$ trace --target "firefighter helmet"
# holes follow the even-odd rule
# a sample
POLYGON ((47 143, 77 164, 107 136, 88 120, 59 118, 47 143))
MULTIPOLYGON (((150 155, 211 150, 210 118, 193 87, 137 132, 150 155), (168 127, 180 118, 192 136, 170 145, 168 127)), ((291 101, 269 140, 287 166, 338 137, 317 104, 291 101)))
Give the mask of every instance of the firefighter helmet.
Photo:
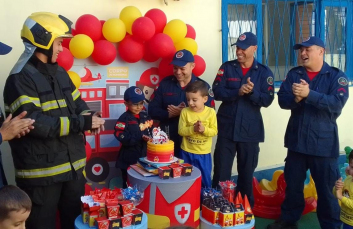
POLYGON ((37 47, 47 50, 49 50, 54 40, 59 37, 64 37, 68 38, 73 37, 71 33, 71 28, 72 22, 63 16, 52 13, 46 12, 38 12, 30 15, 26 20, 21 31, 21 37, 24 41, 32 44, 37 47))
POLYGON ((153 88, 156 88, 158 85, 160 81, 160 78, 158 74, 158 68, 153 67, 144 71, 140 77, 140 80, 136 82, 137 85, 141 85, 153 88))

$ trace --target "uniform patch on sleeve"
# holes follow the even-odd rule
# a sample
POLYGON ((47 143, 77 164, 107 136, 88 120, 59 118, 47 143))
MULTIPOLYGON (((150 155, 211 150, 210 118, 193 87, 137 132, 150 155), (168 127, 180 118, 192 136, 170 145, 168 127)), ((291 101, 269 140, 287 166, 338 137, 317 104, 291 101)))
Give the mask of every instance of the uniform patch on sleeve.
POLYGON ((341 91, 345 93, 346 93, 346 90, 344 88, 340 88, 336 91, 341 92, 341 91))
POLYGON ((217 73, 218 76, 223 76, 224 72, 224 70, 223 69, 219 69, 217 73))
POLYGON ((214 94, 211 88, 208 90, 208 93, 210 97, 214 97, 214 94))
POLYGON ((270 75, 267 79, 267 83, 270 85, 273 85, 273 77, 271 76, 270 75))
POLYGON ((122 130, 126 129, 125 128, 125 123, 123 122, 117 122, 116 124, 116 128, 122 130))
POLYGON ((339 88, 337 91, 342 98, 345 94, 346 93, 348 92, 343 88, 339 88))
POLYGON ((346 78, 342 77, 341 76, 338 80, 338 83, 343 86, 347 86, 348 84, 348 80, 346 78))

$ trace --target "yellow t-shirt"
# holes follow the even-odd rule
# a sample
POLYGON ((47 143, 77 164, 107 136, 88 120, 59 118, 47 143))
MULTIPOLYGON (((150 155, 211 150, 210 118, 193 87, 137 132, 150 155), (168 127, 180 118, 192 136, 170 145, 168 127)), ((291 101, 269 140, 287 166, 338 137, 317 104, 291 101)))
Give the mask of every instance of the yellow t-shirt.
MULTIPOLYGON (((342 190, 342 193, 343 197, 341 201, 341 211, 340 218, 343 223, 353 226, 353 185, 352 176, 347 176, 345 180, 344 181, 344 186, 342 190)), ((334 189, 334 194, 336 197, 335 187, 334 189)))
POLYGON ((211 152, 212 141, 212 137, 216 135, 218 131, 217 128, 217 120, 215 110, 209 107, 205 106, 204 110, 201 112, 196 112, 192 111, 189 107, 183 109, 180 115, 179 122, 179 126, 178 131, 179 135, 183 137, 181 147, 181 149, 190 153, 199 154, 207 154, 211 152), (205 132, 201 133, 194 132, 194 124, 200 120, 205 128, 205 132))

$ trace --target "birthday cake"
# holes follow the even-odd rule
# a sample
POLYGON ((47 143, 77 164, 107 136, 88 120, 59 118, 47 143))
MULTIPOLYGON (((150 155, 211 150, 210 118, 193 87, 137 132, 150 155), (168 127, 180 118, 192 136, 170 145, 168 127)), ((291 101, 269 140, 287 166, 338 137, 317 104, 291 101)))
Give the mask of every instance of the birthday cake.
POLYGON ((147 160, 152 162, 161 163, 165 163, 172 162, 174 159, 174 143, 173 141, 168 139, 168 137, 166 133, 160 130, 160 128, 154 128, 152 134, 152 138, 147 143, 147 160))

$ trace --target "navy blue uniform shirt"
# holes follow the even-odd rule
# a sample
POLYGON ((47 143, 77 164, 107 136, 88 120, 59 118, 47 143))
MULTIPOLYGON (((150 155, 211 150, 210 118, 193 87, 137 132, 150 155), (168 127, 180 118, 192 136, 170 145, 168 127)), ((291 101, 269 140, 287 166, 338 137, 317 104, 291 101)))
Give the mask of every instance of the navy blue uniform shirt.
POLYGON ((330 157, 339 157, 339 149, 338 130, 336 120, 339 116, 349 96, 348 80, 345 74, 340 70, 334 67, 329 66, 325 61, 322 68, 314 79, 310 81, 304 67, 296 67, 290 70, 285 80, 282 84, 278 93, 278 101, 281 108, 291 110, 291 114, 286 131, 285 138, 285 146, 290 150, 297 152, 315 156, 330 157), (310 91, 308 97, 296 104, 295 99, 292 90, 292 83, 300 83, 300 79, 305 80, 309 85, 310 91))
MULTIPOLYGON (((168 131, 164 129, 165 126, 169 126, 169 132, 168 134, 178 133, 179 116, 172 118, 168 118, 168 113, 167 109, 168 105, 173 105, 178 106, 183 101, 187 107, 186 94, 184 90, 180 85, 178 81, 174 75, 173 76, 169 76, 163 79, 160 83, 158 89, 154 92, 154 96, 148 107, 148 113, 152 118, 160 121, 161 128, 166 131, 168 131)), ((204 81, 208 86, 209 90, 208 100, 204 105, 214 108, 214 102, 212 90, 211 90, 209 85, 204 81)), ((198 80, 203 80, 192 75, 191 82, 198 80)))
POLYGON ((212 87, 214 94, 216 100, 223 101, 217 113, 218 131, 219 136, 238 142, 264 142, 264 128, 262 116, 260 111, 261 107, 268 107, 272 102, 274 98, 273 73, 267 66, 261 64, 254 60, 253 64, 245 76, 243 76, 242 69, 238 61, 234 60, 223 63, 220 67, 212 87), (246 84, 249 77, 254 84, 253 93, 239 96, 239 90, 243 84, 246 84))

